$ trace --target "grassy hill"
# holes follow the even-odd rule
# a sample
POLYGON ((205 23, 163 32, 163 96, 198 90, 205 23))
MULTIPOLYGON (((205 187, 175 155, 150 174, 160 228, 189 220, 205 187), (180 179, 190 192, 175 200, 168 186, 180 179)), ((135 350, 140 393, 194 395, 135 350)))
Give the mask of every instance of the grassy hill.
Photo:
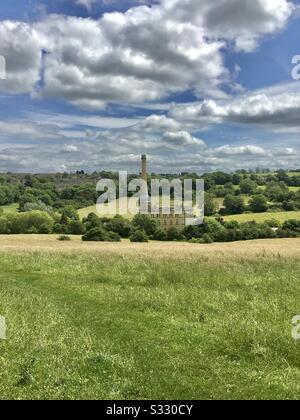
MULTIPOLYGON (((96 205, 92 205, 94 206, 87 207, 79 210, 78 212, 81 219, 86 218, 90 213, 94 213, 102 217, 106 217, 110 218, 114 216, 110 214, 106 211, 105 205, 100 206, 101 214, 98 214, 98 211, 96 205)), ((117 212, 118 210, 122 204, 118 198, 116 201, 116 204, 117 212)), ((122 216, 128 219, 132 219, 133 216, 129 214, 122 216)))
MULTIPOLYGON (((298 385, 300 381, 300 347, 295 345, 291 335, 291 319, 299 313, 300 275, 299 256, 273 257, 266 242, 255 254, 239 256, 226 251, 228 244, 218 251, 212 246, 187 245, 200 252, 186 259, 187 253, 178 251, 172 258, 172 247, 168 259, 162 260, 160 251, 154 255, 149 244, 132 246, 146 250, 142 257, 119 250, 119 256, 113 255, 101 243, 102 253, 74 253, 20 252, 0 253, 0 313, 7 318, 7 341, 0 341, 1 372, 0 391, 2 399, 187 399, 299 399, 298 385), (200 249, 213 250, 202 255, 200 249)), ((292 250, 298 245, 298 240, 292 240, 289 245, 292 250)), ((285 240, 280 247, 283 251, 288 248, 285 240)), ((114 244, 116 251, 121 244, 114 244)))

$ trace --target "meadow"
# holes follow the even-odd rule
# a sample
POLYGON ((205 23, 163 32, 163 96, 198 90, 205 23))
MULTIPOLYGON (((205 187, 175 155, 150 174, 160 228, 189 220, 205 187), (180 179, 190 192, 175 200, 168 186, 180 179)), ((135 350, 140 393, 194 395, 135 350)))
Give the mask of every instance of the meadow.
POLYGON ((254 220, 258 223, 263 223, 267 220, 273 219, 283 223, 288 220, 300 220, 300 211, 294 211, 286 212, 282 211, 284 212, 279 212, 257 213, 246 213, 238 215, 223 216, 224 220, 229 221, 236 221, 240 223, 250 222, 254 220))
POLYGON ((0 399, 275 399, 299 399, 300 381, 300 350, 291 337, 291 318, 300 312, 299 298, 300 288, 300 239, 267 240, 237 243, 204 245, 172 243, 131 244, 125 241, 120 244, 85 244, 73 236, 71 242, 60 243, 53 235, 0 235, 0 314, 7 318, 8 339, 0 342, 0 399))

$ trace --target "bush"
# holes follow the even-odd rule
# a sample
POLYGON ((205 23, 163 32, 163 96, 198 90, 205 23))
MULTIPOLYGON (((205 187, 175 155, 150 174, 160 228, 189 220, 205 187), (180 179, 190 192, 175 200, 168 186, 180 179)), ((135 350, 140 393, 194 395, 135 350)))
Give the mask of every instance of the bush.
POLYGON ((239 196, 227 195, 224 200, 225 212, 228 214, 242 214, 245 210, 246 208, 245 203, 243 198, 239 196))
POLYGON ((108 241, 108 233, 102 228, 93 228, 86 232, 86 233, 82 238, 83 241, 90 241, 101 242, 108 241))
POLYGON ((43 232, 50 233, 53 229, 54 221, 50 215, 46 213, 39 211, 32 211, 30 212, 17 214, 15 215, 7 215, 7 233, 16 234, 27 233, 33 229, 40 233, 43 232))
POLYGON ((81 221, 71 221, 67 227, 68 234, 69 233, 75 235, 81 235, 85 234, 86 230, 85 226, 84 225, 81 221))
POLYGON ((276 231, 276 236, 279 238, 296 238, 298 236, 296 232, 286 229, 278 229, 277 233, 276 231))
POLYGON ((114 232, 123 238, 129 238, 131 232, 131 228, 130 223, 121 216, 115 216, 113 219, 109 220, 105 227, 109 231, 114 232))
POLYGON ((159 227, 157 221, 153 219, 149 216, 147 215, 139 214, 134 217, 134 218, 132 222, 133 229, 143 231, 145 232, 147 236, 152 236, 155 232, 159 227))
POLYGON ((300 220, 289 220, 285 222, 282 227, 284 231, 285 230, 289 230, 291 231, 300 233, 300 220))
POLYGON ((29 228, 25 233, 28 234, 39 234, 39 231, 34 227, 29 228))
POLYGON ((71 241, 71 238, 69 236, 65 235, 62 235, 56 240, 61 241, 71 241))
POLYGON ((44 225, 41 225, 38 231, 39 234, 50 234, 51 232, 50 227, 46 224, 42 224, 44 225))
POLYGON ((205 244, 212 244, 214 242, 212 238, 209 234, 204 234, 200 241, 200 243, 205 244))
POLYGON ((84 226, 85 225, 87 231, 91 230, 93 228, 103 228, 103 224, 101 220, 96 214, 92 213, 90 213, 87 218, 86 217, 83 221, 84 226))
POLYGON ((207 233, 214 241, 218 241, 222 240, 223 236, 226 231, 226 228, 216 220, 205 220, 205 222, 203 226, 200 226, 200 228, 204 229, 203 233, 207 233))
POLYGON ((134 243, 134 242, 139 243, 147 243, 148 241, 148 237, 145 231, 143 230, 136 230, 131 234, 130 239, 130 241, 134 243))
POLYGON ((152 236, 152 239, 158 241, 167 241, 167 235, 166 231, 160 228, 156 230, 152 236))
POLYGON ((170 241, 181 241, 185 239, 186 239, 181 232, 179 232, 175 227, 171 227, 173 228, 168 229, 167 234, 167 240, 170 241))
POLYGON ((271 228, 280 228, 281 226, 281 222, 275 219, 269 219, 264 222, 265 225, 271 228))
POLYGON ((110 232, 107 233, 107 240, 110 242, 119 242, 121 241, 121 237, 118 233, 110 231, 110 232))
POLYGON ((251 211, 255 213, 262 213, 266 212, 269 208, 268 202, 265 196, 261 194, 262 195, 257 195, 252 198, 249 204, 251 211))

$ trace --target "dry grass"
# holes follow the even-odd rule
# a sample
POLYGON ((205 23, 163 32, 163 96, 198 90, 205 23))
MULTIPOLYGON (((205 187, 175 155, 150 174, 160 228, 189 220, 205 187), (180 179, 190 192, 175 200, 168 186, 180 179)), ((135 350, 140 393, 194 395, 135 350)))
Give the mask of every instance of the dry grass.
POLYGON ((181 259, 208 257, 217 258, 232 256, 235 257, 254 257, 260 255, 279 256, 300 256, 300 239, 272 239, 248 241, 229 243, 218 243, 206 245, 174 242, 151 242, 147 244, 141 244, 131 243, 126 240, 120 243, 110 243, 82 242, 80 236, 72 236, 72 241, 64 242, 57 241, 58 236, 54 235, 0 235, 0 252, 48 252, 71 253, 88 253, 97 254, 105 256, 113 256, 142 258, 153 258, 164 259, 168 258, 181 259))

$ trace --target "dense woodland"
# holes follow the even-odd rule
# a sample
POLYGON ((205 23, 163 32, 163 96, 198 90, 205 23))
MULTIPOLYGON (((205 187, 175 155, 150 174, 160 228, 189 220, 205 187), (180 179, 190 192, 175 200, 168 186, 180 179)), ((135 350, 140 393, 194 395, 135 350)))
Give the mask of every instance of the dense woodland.
MULTIPOLYGON (((82 171, 72 174, 44 174, 40 175, 4 174, 0 175, 0 206, 17 205, 17 213, 5 214, 0 207, 0 233, 57 233, 63 235, 73 234, 82 235, 84 240, 118 240, 130 237, 132 241, 143 242, 149 239, 164 240, 183 240, 208 242, 215 241, 225 241, 266 237, 286 237, 298 235, 300 230, 297 221, 290 220, 282 224, 273 219, 271 214, 282 211, 300 211, 300 171, 288 171, 280 170, 276 172, 265 171, 225 173, 219 172, 204 174, 206 196, 205 205, 206 223, 200 227, 187 227, 184 232, 177 232, 175 228, 167 232, 161 230, 154 222, 138 216, 131 222, 120 217, 111 220, 99 218, 93 214, 81 221, 76 210, 94 205, 97 200, 96 184, 100 179, 107 178, 118 181, 118 173, 108 172, 86 174, 82 171), (242 224, 223 221, 225 215, 236 215, 244 213, 267 213, 265 223, 261 225, 255 222, 242 224)), ((180 175, 154 174, 149 175, 149 186, 153 178, 166 178, 197 179, 199 175, 185 173, 180 175)), ((130 175, 129 181, 137 176, 130 175)))

